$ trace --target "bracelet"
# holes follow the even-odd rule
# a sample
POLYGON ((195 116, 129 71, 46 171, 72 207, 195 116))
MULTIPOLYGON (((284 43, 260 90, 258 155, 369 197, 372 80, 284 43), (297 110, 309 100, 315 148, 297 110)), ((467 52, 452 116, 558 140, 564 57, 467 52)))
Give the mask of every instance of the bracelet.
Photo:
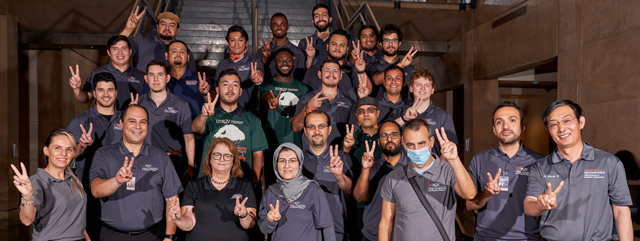
POLYGON ((22 195, 21 200, 26 201, 33 201, 34 197, 34 195, 31 196, 31 198, 27 199, 24 198, 24 195, 22 195))
POLYGON ((306 111, 305 110, 306 114, 308 114, 312 112, 312 110, 308 110, 310 109, 306 106, 308 105, 305 105, 306 111))
POLYGON ((407 122, 409 121, 405 119, 403 114, 401 117, 402 121, 406 123, 407 122))
POLYGON ((248 215, 248 211, 246 211, 245 215, 241 217, 242 216, 237 216, 241 219, 243 219, 247 217, 248 215))
POLYGON ((33 203, 33 201, 27 201, 21 200, 21 206, 25 206, 32 205, 33 203))
POLYGON ((357 74, 363 74, 367 71, 357 71, 357 74))

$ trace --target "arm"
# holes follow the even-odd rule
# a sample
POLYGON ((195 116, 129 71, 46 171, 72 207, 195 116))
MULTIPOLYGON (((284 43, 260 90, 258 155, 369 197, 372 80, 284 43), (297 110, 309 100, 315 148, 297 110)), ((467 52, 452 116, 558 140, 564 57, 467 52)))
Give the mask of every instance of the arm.
POLYGON ((120 35, 129 36, 133 33, 138 25, 139 22, 142 18, 146 11, 146 6, 145 8, 140 14, 136 15, 136 14, 139 10, 139 6, 137 6, 134 12, 133 11, 127 20, 125 27, 120 33, 120 35))
POLYGON ((205 131, 206 127, 206 122, 208 118, 209 117, 202 114, 200 114, 193 120, 192 125, 192 129, 194 133, 201 134, 205 131))
POLYGON ((264 158, 263 151, 252 152, 253 162, 253 171, 254 173, 252 183, 256 185, 259 181, 261 177, 261 173, 262 171, 264 158))
POLYGON ((255 225, 257 217, 256 216, 256 209, 254 208, 247 208, 248 215, 244 218, 239 217, 241 226, 245 229, 249 229, 251 228, 255 225))
POLYGON ((365 202, 369 200, 369 180, 371 168, 363 168, 361 173, 358 179, 354 189, 353 192, 354 199, 359 202, 365 202))
POLYGON ((194 206, 187 205, 189 206, 185 206, 181 207, 181 211, 182 215, 181 217, 173 220, 176 226, 182 230, 187 232, 192 230, 194 227, 196 223, 196 218, 194 212, 193 214, 194 206))
POLYGON ((33 222, 35 219, 36 213, 37 211, 33 204, 31 205, 25 205, 20 208, 19 217, 20 217, 20 221, 26 226, 30 226, 33 222))
POLYGON ((292 118, 291 122, 292 124, 292 128, 294 131, 295 132, 300 132, 304 127, 304 120, 306 116, 307 112, 307 106, 305 105, 301 111, 296 115, 292 118))
POLYGON ((628 206, 620 206, 612 204, 613 213, 617 231, 619 236, 619 240, 624 241, 629 241, 633 240, 634 232, 631 217, 630 210, 628 206))
POLYGON ((333 175, 336 177, 337 183, 340 189, 346 193, 351 193, 353 189, 353 186, 352 179, 348 176, 344 174, 339 174, 341 175, 333 175))
POLYGON ((335 232, 334 226, 332 225, 323 229, 322 228, 322 233, 323 241, 336 241, 335 232))
POLYGON ((185 148, 189 167, 192 168, 194 167, 195 149, 195 141, 194 134, 185 134, 184 136, 183 134, 185 144, 185 148))
POLYGON ((393 222, 395 214, 395 203, 390 202, 383 198, 381 218, 379 225, 378 236, 380 241, 386 241, 391 240, 391 235, 393 227, 393 222))
MULTIPOLYGON (((166 222, 165 236, 166 235, 175 235, 176 233, 176 225, 173 220, 172 218, 165 218, 166 222)), ((168 210, 170 209, 173 202, 172 201, 172 200, 176 200, 178 199, 178 195, 175 195, 175 196, 168 198, 165 199, 166 206, 166 210, 168 210)))
POLYGON ((94 197, 99 198, 106 197, 111 195, 116 192, 116 190, 125 182, 118 182, 115 177, 107 179, 97 178, 96 178, 91 181, 91 193, 92 193, 94 197))
MULTIPOLYGON (((498 182, 501 172, 500 168, 494 179, 489 172, 487 173, 488 177, 488 181, 485 186, 485 190, 483 192, 477 193, 473 199, 465 201, 465 209, 469 211, 477 210, 485 206, 487 202, 492 196, 497 194, 500 192, 500 188, 498 182)), ((473 179, 478 178, 475 174, 473 179)))
POLYGON ((74 88, 73 90, 75 99, 80 103, 85 104, 89 102, 89 101, 93 99, 93 94, 85 91, 79 88, 74 88))
POLYGON ((527 215, 535 217, 539 216, 545 211, 547 210, 543 209, 539 209, 537 205, 537 197, 531 196, 527 196, 524 201, 524 210, 527 215))
POLYGON ((384 81, 384 72, 379 72, 381 73, 374 74, 371 79, 374 84, 377 85, 382 85, 384 81))
POLYGON ((453 160, 449 160, 449 162, 453 171, 454 175, 456 179, 456 183, 454 187, 457 194, 462 198, 468 200, 474 198, 476 193, 475 186, 468 173, 461 162, 459 158, 453 160))

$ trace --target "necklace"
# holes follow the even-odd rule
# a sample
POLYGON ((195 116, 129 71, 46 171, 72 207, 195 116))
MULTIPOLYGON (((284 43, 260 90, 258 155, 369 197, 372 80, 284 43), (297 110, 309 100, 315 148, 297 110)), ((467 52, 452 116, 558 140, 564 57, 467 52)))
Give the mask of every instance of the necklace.
POLYGON ((213 177, 211 177, 211 181, 215 184, 221 184, 219 185, 224 184, 225 184, 229 182, 230 178, 230 176, 224 181, 220 182, 216 181, 213 177))

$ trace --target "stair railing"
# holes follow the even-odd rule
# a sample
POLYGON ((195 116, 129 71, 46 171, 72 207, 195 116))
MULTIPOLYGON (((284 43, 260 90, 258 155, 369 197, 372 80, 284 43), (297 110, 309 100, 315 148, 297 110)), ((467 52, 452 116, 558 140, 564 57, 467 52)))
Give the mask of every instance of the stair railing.
POLYGON ((252 0, 251 2, 251 6, 252 12, 251 10, 252 16, 251 14, 252 22, 252 35, 253 49, 253 53, 257 53, 259 44, 258 43, 258 11, 257 7, 256 0, 252 0))
POLYGON ((353 14, 349 15, 348 11, 344 4, 343 0, 333 0, 332 2, 337 12, 336 16, 341 28, 345 30, 350 32, 353 28, 355 23, 359 22, 364 25, 369 24, 375 26, 377 30, 380 30, 380 27, 367 1, 363 1, 362 3, 353 14))

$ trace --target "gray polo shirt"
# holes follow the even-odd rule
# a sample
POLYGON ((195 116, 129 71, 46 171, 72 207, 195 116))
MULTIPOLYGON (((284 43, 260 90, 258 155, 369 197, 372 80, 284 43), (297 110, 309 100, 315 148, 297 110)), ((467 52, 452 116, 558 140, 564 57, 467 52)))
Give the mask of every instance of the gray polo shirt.
POLYGON ((139 70, 130 65, 128 67, 124 72, 117 70, 111 61, 109 64, 97 68, 92 71, 89 76, 83 87, 83 90, 93 94, 94 86, 95 88, 94 78, 96 74, 106 72, 110 73, 115 77, 118 91, 115 103, 116 108, 119 110, 130 103, 131 95, 141 94, 149 91, 144 78, 145 72, 139 70))
MULTIPOLYGON (((101 218, 102 222, 116 229, 126 232, 137 231, 147 229, 163 220, 165 209, 165 199, 172 197, 183 191, 182 186, 169 157, 164 151, 145 143, 135 158, 132 172, 135 179, 135 190, 127 190, 127 183, 123 183, 112 195, 100 199, 101 205, 101 218)), ((107 179, 115 177, 119 169, 123 166, 125 157, 132 158, 133 154, 121 142, 116 144, 101 148, 96 152, 93 165, 90 172, 90 177, 92 181, 96 178, 107 179)))
POLYGON ((376 47, 376 52, 374 55, 370 55, 366 53, 363 56, 364 59, 367 65, 373 64, 374 62, 379 61, 382 59, 383 59, 383 52, 380 50, 381 49, 376 47))
POLYGON ((178 150, 182 150, 184 143, 184 135, 193 133, 191 126, 192 124, 191 114, 188 103, 181 98, 167 91, 167 95, 165 99, 158 107, 148 93, 140 97, 139 104, 147 110, 149 117, 148 133, 144 142, 159 148, 165 152, 170 152, 178 150))
POLYGON ((557 208, 543 212, 540 218, 540 233, 546 240, 610 240, 612 235, 613 221, 612 204, 620 206, 631 206, 632 202, 623 165, 619 159, 611 154, 593 147, 584 141, 584 145, 581 158, 573 164, 561 156, 557 149, 551 154, 537 161, 530 170, 529 180, 526 195, 536 197, 546 191, 546 186, 549 182, 554 190, 564 180, 564 186, 557 195, 557 208))
POLYGON ((490 172, 493 178, 500 168, 504 177, 508 177, 508 191, 502 191, 498 194, 491 197, 487 202, 485 206, 479 209, 476 224, 475 240, 539 240, 538 219, 524 214, 524 202, 530 167, 535 161, 545 156, 527 148, 521 142, 519 151, 511 158, 498 147, 477 153, 472 159, 468 169, 470 177, 474 182, 478 193, 485 191, 485 184, 489 182, 487 175, 490 172))
MULTIPOLYGON (((138 69, 146 73, 146 69, 147 65, 151 60, 155 59, 159 59, 164 61, 167 66, 169 66, 168 62, 165 58, 165 54, 167 51, 167 45, 161 40, 157 34, 152 35, 154 36, 139 34, 134 37, 129 39, 131 43, 132 52, 131 56, 133 60, 133 65, 138 69)), ((193 54, 190 49, 187 49, 189 57, 189 63, 188 65, 191 71, 196 72, 196 67, 195 58, 193 54)))
MULTIPOLYGON (((305 54, 297 46, 293 44, 288 40, 282 48, 286 48, 287 48, 293 52, 294 68, 292 72, 295 79, 301 79, 304 77, 304 73, 306 69, 306 63, 305 54)), ((275 56, 274 53, 281 48, 274 42, 273 38, 269 44, 272 54, 268 59, 266 66, 270 67, 267 69, 268 73, 265 73, 265 80, 266 80, 272 77, 276 77, 277 73, 273 60, 274 61, 275 56), (269 76, 266 75, 269 74, 269 76)), ((258 60, 262 60, 264 56, 260 50, 258 50, 255 55, 258 60)))
POLYGON ((381 189, 385 181, 388 174, 395 169, 402 169, 403 166, 410 165, 411 162, 404 153, 400 153, 401 157, 394 167, 385 160, 383 156, 375 162, 370 171, 369 182, 369 200, 365 202, 366 206, 363 215, 363 224, 362 234, 369 240, 378 240, 378 229, 381 216, 382 200, 381 193, 381 189))
MULTIPOLYGON (((328 114, 331 119, 332 130, 327 139, 327 143, 334 145, 338 144, 338 145, 342 146, 342 138, 346 133, 346 124, 355 124, 355 118, 350 118, 353 114, 354 102, 352 99, 342 94, 342 90, 338 89, 338 93, 332 102, 327 99, 322 101, 322 105, 318 109, 328 114)), ((294 116, 303 111, 305 106, 316 94, 320 92, 320 88, 319 90, 312 91, 304 95, 299 99, 294 116)), ((308 138, 302 137, 302 146, 308 146, 308 138)), ((324 96, 323 94, 319 96, 324 96)))
MULTIPOLYGON (((383 55, 378 59, 374 60, 371 64, 367 63, 366 71, 369 76, 372 76, 379 73, 383 73, 388 67, 394 64, 398 64, 404 58, 399 56, 396 62, 392 63, 387 62, 383 55)), ((403 97, 408 97, 409 89, 409 80, 416 68, 412 65, 408 65, 403 68, 405 80, 405 86, 402 91, 403 97)), ((374 85, 372 92, 370 96, 375 96, 379 97, 385 93, 384 88, 381 86, 374 85)))
POLYGON ((379 105, 378 107, 380 112, 379 111, 378 123, 383 123, 387 121, 394 121, 399 118, 404 114, 403 110, 405 110, 405 106, 408 101, 401 98, 398 102, 394 103, 387 98, 386 94, 376 97, 378 101, 379 105))
POLYGON ((32 240, 36 241, 41 240, 80 240, 84 238, 84 232, 86 224, 86 213, 87 196, 74 190, 72 184, 70 175, 65 174, 65 180, 56 179, 42 168, 38 168, 37 173, 29 178, 33 188, 34 197, 33 204, 36 209, 36 215, 33 223, 34 227, 32 236, 32 240))
MULTIPOLYGON (((344 64, 340 66, 342 76, 340 82, 338 83, 338 87, 343 93, 351 98, 351 99, 356 100, 358 99, 357 92, 357 88, 359 84, 358 74, 354 66, 348 61, 344 61, 344 64)), ((322 81, 319 77, 318 74, 322 66, 322 62, 310 67, 306 73, 304 77, 303 82, 309 86, 311 90, 317 90, 321 89, 322 81)))
POLYGON ((410 165, 407 171, 409 176, 407 177, 404 168, 397 168, 389 173, 381 189, 381 197, 390 202, 395 204, 395 218, 393 232, 393 240, 441 240, 441 236, 436 227, 432 219, 423 206, 407 178, 416 177, 416 181, 431 206, 442 223, 448 235, 450 240, 455 240, 455 219, 457 199, 454 187, 456 182, 455 176, 448 162, 442 161, 436 156, 433 165, 426 171, 422 174, 417 173, 415 169, 410 165))
MULTIPOLYGON (((251 79, 251 63, 257 63, 257 69, 264 73, 265 71, 261 59, 258 59, 253 55, 245 53, 244 57, 237 62, 233 62, 229 57, 218 64, 216 71, 214 85, 213 87, 217 87, 220 78, 219 74, 224 70, 229 69, 234 69, 238 72, 243 90, 239 99, 238 100, 238 105, 246 110, 255 111, 258 109, 259 102, 258 93, 258 89, 251 79)), ((269 80, 266 76, 262 79, 269 80)))
MULTIPOLYGON (((313 60, 312 65, 314 65, 318 63, 321 63, 329 57, 328 50, 327 51, 328 42, 328 38, 327 41, 324 41, 318 37, 317 32, 316 30, 313 35, 308 36, 307 38, 312 38, 312 44, 315 49, 316 49, 315 56, 313 60)), ((306 61, 307 54, 306 51, 307 43, 305 39, 301 39, 298 45, 299 50, 304 54, 305 58, 305 63, 306 61)))
MULTIPOLYGON (((436 128, 439 129, 444 126, 446 134, 449 140, 457 144, 458 144, 458 141, 455 128, 452 119, 451 115, 446 111, 434 105, 432 100, 429 106, 425 112, 419 114, 417 117, 418 118, 422 119, 428 123, 431 129, 430 131, 434 137, 436 136, 435 131, 436 128)), ((435 137, 435 142, 431 152, 439 156, 440 156, 440 144, 435 137)), ((405 106, 402 112, 404 114, 408 108, 412 106, 414 102, 412 101, 408 101, 405 106)))

